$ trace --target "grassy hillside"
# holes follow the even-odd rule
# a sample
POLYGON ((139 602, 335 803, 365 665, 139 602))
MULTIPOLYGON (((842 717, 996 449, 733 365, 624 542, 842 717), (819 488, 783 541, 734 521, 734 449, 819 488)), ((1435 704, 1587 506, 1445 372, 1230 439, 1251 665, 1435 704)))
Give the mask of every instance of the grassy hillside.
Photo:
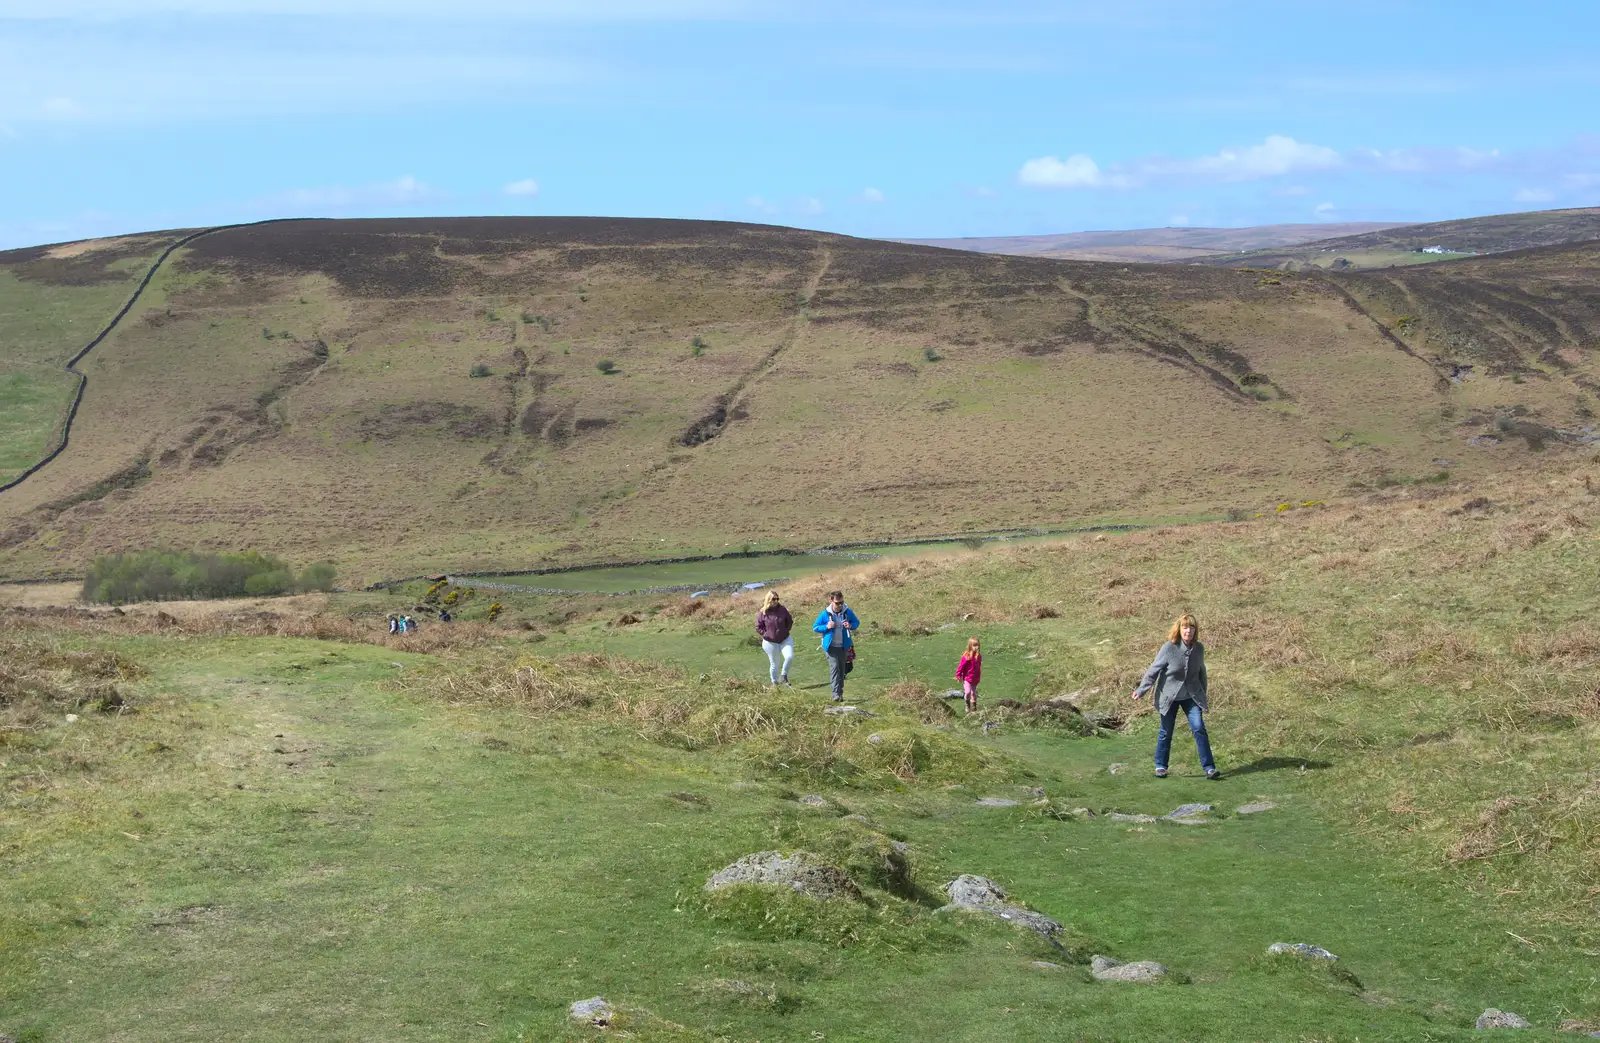
POLYGON ((1566 247, 1411 274, 1310 277, 1192 266, 1122 266, 945 251, 762 226, 592 219, 461 219, 416 221, 292 222, 231 230, 200 239, 167 266, 117 333, 83 363, 91 384, 67 454, 0 500, 0 570, 10 577, 79 573, 94 554, 155 543, 199 550, 260 547, 297 564, 331 558, 347 583, 440 570, 494 570, 749 547, 802 547, 1001 528, 1225 516, 1433 475, 1495 472, 1582 441, 1594 403, 1594 246, 1566 247), (1491 340, 1438 331, 1434 314, 1495 330, 1491 340), (1501 425, 1537 424, 1538 438, 1482 438, 1501 425))
POLYGON ((1294 270, 1370 268, 1423 264, 1478 254, 1493 254, 1600 239, 1600 208, 1577 208, 1564 210, 1538 211, 1401 226, 1305 242, 1290 249, 1254 249, 1194 259, 1201 263, 1224 266, 1246 265, 1294 270), (1428 247, 1443 247, 1444 253, 1423 253, 1428 247))
POLYGON ((5 482, 42 457, 52 445, 78 380, 63 370, 65 362, 88 343, 122 306, 161 250, 181 233, 159 233, 151 235, 99 240, 0 252, 0 483, 5 482))
POLYGON ((1311 241, 1375 231, 1397 226, 1378 222, 1351 222, 1347 223, 1270 225, 1240 228, 1199 228, 1179 227, 1081 232, 1051 235, 894 240, 910 244, 993 253, 1077 260, 1132 262, 1169 262, 1204 257, 1223 251, 1245 251, 1291 246, 1311 241))
POLYGON ((8 613, 0 655, 0 1032, 22 1039, 591 1039, 597 1033, 566 1018, 569 1003, 601 994, 621 1010, 620 1030, 642 1040, 1463 1040, 1485 1007, 1520 1012, 1540 1040, 1600 1018, 1594 974, 1597 848, 1593 598, 1600 471, 1591 462, 1478 480, 1397 487, 1248 520, 866 565, 788 588, 796 609, 841 583, 867 626, 848 694, 874 717, 826 717, 820 655, 801 644, 794 692, 763 691, 744 599, 541 600, 518 605, 499 628, 473 623, 389 639, 381 624, 397 593, 235 607, 8 613), (1210 727, 1226 779, 1202 780, 1186 735, 1175 746, 1173 779, 1150 778, 1151 725, 1124 697, 1172 613, 1199 613, 1213 681, 1210 727), (744 854, 769 849, 813 851, 852 874, 863 898, 830 902, 749 888, 707 896, 706 877, 744 854), (942 885, 960 873, 981 873, 1064 926, 1061 949, 993 917, 941 914, 942 885), (982 712, 962 718, 935 699, 968 632, 986 641, 982 712), (1166 985, 1095 982, 1083 964, 1093 953, 1166 964, 1166 985), (1191 800, 1215 805, 1204 825, 1115 821, 1111 813, 1162 813, 1191 800), (1271 941, 1319 943, 1341 956, 1333 970, 1266 955, 1271 941), (1079 711, 1004 708, 1070 692, 1079 711))

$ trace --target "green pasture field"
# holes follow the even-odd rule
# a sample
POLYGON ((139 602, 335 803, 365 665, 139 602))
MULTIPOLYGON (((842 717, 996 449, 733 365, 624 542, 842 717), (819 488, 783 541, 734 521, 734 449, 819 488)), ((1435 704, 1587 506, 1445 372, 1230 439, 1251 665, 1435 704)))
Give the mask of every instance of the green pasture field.
POLYGON ((38 461, 51 447, 77 385, 77 379, 64 371, 35 365, 0 371, 0 482, 6 481, 38 461))
MULTIPOLYGON (((6 717, 0 759, 0 1033, 32 1040, 589 1039, 596 1030, 567 1022, 569 1003, 601 994, 623 1011, 619 1029, 643 1040, 1469 1040, 1484 1008, 1518 1011, 1548 1040, 1564 1019, 1600 1020, 1596 967, 1593 656, 1600 645, 1587 578, 1599 567, 1593 464, 1473 484, 1424 484, 1259 519, 865 563, 785 586, 799 621, 794 691, 767 690, 748 598, 568 598, 576 617, 511 607, 502 626, 426 624, 415 638, 383 637, 380 616, 327 617, 345 640, 207 635, 203 620, 150 631, 138 613, 81 624, 13 616, 0 662, 24 672, 41 651, 116 650, 148 671, 123 683, 126 711, 6 717), (1199 614, 1213 682, 1209 727, 1225 779, 1203 780, 1187 733, 1175 737, 1172 779, 1150 776, 1154 721, 1126 697, 1177 607, 1199 614), (865 877, 861 904, 700 891, 709 874, 754 850, 811 849, 851 860, 891 839, 909 844, 909 887, 893 892, 865 877), (864 626, 846 697, 874 717, 826 717, 825 667, 805 626, 822 592, 843 585, 864 626), (939 913, 942 885, 959 873, 984 874, 1067 927, 1065 952, 1000 922, 939 913), (969 718, 939 699, 969 632, 985 641, 980 711, 969 718), (1092 982, 1080 961, 1093 953, 1167 964, 1173 981, 1153 987, 1092 982), (1208 825, 1114 822, 1110 812, 1161 814, 1192 800, 1216 805, 1208 825), (1342 957, 1333 971, 1267 958, 1272 941, 1318 943, 1342 957), (1051 716, 1013 707, 1067 692, 1084 712, 1051 716), (975 806, 985 795, 1020 801, 1010 809, 975 806), (1248 817, 1234 809, 1260 799, 1277 807, 1248 817)), ((345 607, 367 613, 388 594, 361 594, 345 607)))
MULTIPOLYGON (((1471 1022, 1486 1005, 1516 1010, 1544 1025, 1595 1002, 1590 958, 1562 946, 1525 947, 1505 933, 1519 928, 1433 874, 1406 871, 1352 845, 1328 812, 1325 761, 1278 757, 1238 766, 1224 783, 1205 783, 1180 743, 1176 779, 1148 777, 1149 727, 1111 738, 1004 728, 992 738, 953 722, 963 739, 1007 758, 1002 776, 964 789, 878 784, 816 786, 835 803, 821 814, 798 806, 794 784, 760 777, 729 753, 672 750, 597 720, 537 720, 393 692, 389 679, 426 667, 421 658, 368 646, 270 639, 117 643, 153 669, 138 715, 84 720, 10 749, 0 1028, 20 1040, 584 1039, 594 1032, 567 1023, 567 1004, 601 993, 630 1015, 635 1038, 675 1040, 1472 1039, 1471 1022), (703 878, 747 851, 804 844, 848 811, 912 845, 925 898, 841 925, 864 939, 843 944, 831 935, 776 936, 761 920, 714 919, 697 899, 703 878), (933 914, 939 884, 961 871, 989 875, 1105 953, 1166 963, 1185 983, 1149 987, 1102 984, 1028 932, 933 914), (1224 817, 1207 827, 1054 821, 1030 808, 975 808, 976 795, 1019 796, 1035 785, 1063 804, 1160 813, 1191 799, 1217 803, 1224 817), (1264 957, 1277 940, 1318 942, 1342 956, 1337 974, 1264 957), (18 775, 71 755, 82 763, 47 787, 18 786, 18 775), (1249 819, 1229 814, 1236 803, 1271 798, 1280 808, 1249 819), (1033 970, 1029 960, 1052 960, 1067 970, 1033 970)), ((861 693, 876 708, 881 686, 866 680, 861 693)))

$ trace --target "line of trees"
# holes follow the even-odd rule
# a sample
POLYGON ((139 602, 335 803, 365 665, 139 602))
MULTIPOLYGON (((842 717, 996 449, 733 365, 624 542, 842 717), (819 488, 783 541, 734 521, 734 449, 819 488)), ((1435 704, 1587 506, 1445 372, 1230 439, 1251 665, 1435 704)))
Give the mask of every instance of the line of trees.
POLYGON ((151 600, 256 596, 331 590, 336 574, 333 566, 325 563, 310 564, 297 572, 277 557, 255 551, 237 553, 205 554, 173 550, 153 549, 97 557, 84 582, 82 598, 87 601, 111 603, 151 600))

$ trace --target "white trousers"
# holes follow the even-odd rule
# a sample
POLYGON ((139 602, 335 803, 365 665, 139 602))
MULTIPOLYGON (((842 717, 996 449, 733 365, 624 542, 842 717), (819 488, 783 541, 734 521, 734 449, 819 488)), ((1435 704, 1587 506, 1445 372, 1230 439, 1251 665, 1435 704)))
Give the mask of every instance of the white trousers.
POLYGON ((762 647, 769 660, 769 675, 771 683, 777 685, 781 679, 786 680, 794 653, 792 636, 779 643, 763 640, 762 647))

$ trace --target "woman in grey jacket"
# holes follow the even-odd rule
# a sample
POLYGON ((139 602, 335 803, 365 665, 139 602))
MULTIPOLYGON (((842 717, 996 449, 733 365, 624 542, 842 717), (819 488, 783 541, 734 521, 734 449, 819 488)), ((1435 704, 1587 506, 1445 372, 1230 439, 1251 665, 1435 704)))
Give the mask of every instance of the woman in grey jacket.
POLYGON ((1208 780, 1222 777, 1215 765, 1202 714, 1207 708, 1207 680, 1203 646, 1198 639, 1198 625, 1194 616, 1185 613, 1175 620, 1163 645, 1132 695, 1136 701, 1147 691, 1153 693, 1153 703, 1160 717, 1155 758, 1155 776, 1165 778, 1168 774, 1168 762, 1177 712, 1183 709, 1195 740, 1200 761, 1208 780))

